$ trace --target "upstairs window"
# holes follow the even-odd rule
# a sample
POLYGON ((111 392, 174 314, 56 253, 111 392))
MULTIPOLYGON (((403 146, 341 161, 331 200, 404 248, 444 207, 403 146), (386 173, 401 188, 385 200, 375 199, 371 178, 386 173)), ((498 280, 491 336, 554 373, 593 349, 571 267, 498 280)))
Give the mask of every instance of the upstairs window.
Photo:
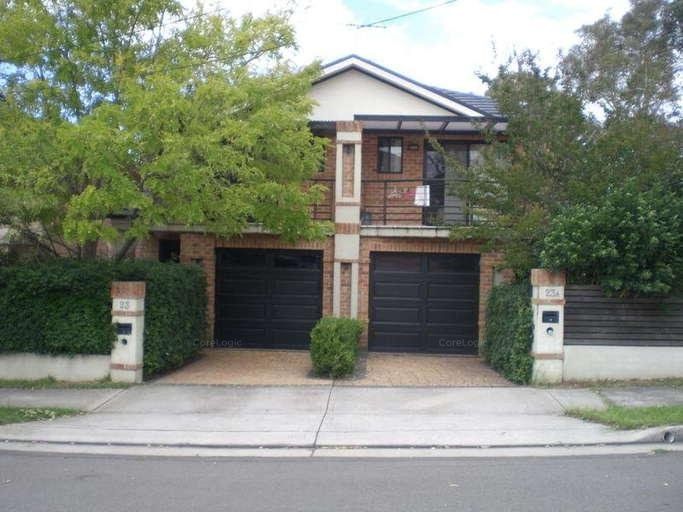
POLYGON ((402 159, 403 139, 399 137, 378 137, 378 172, 383 173, 402 173, 402 159))

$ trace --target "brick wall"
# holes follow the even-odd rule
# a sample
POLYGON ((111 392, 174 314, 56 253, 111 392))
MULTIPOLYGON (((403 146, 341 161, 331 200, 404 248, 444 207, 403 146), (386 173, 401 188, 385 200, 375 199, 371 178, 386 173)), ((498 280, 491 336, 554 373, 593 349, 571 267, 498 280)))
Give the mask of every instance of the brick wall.
POLYGON ((155 236, 151 236, 146 239, 138 241, 135 246, 134 251, 134 258, 137 259, 154 260, 154 261, 158 260, 159 254, 159 239, 155 236))
POLYGON ((354 191, 354 171, 355 149, 355 144, 343 144, 342 165, 342 175, 343 179, 342 184, 342 197, 347 198, 353 197, 354 191))
POLYGON ((466 241, 456 242, 443 239, 421 239, 378 237, 361 237, 359 275, 359 291, 358 318, 365 323, 366 327, 361 343, 367 347, 367 326, 369 319, 369 282, 370 256, 372 252, 406 252, 460 254, 480 254, 479 303, 478 322, 479 340, 485 339, 486 304, 494 281, 494 270, 502 265, 503 261, 502 255, 495 253, 482 253, 479 242, 466 241))
POLYGON ((215 248, 241 248, 323 250, 323 315, 331 315, 332 311, 333 241, 332 236, 320 242, 301 242, 292 244, 282 241, 279 237, 270 235, 245 235, 239 238, 223 239, 210 235, 190 233, 182 233, 181 238, 181 253, 180 257, 182 263, 197 263, 201 264, 206 275, 208 304, 207 311, 207 321, 211 337, 213 333, 215 314, 215 248))
POLYGON ((351 263, 343 262, 340 265, 341 269, 340 282, 340 316, 347 318, 351 316, 351 263))

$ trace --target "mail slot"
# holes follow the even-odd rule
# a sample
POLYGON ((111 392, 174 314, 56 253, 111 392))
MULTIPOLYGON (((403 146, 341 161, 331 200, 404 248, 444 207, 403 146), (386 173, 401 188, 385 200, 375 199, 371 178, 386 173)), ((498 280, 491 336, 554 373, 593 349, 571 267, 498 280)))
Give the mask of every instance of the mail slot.
POLYGON ((131 335, 132 331, 132 324, 130 323, 116 323, 116 334, 119 335, 131 335))
POLYGON ((542 314, 542 322, 545 323, 559 323, 559 311, 543 311, 542 314))

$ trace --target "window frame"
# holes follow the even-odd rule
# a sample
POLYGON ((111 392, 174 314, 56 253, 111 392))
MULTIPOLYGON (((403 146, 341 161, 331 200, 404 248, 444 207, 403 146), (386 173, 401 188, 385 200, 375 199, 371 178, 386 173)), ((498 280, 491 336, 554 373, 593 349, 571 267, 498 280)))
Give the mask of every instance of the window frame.
POLYGON ((377 136, 377 172, 383 174, 402 174, 403 172, 404 139, 402 136, 394 136, 389 135, 385 136, 377 136), (389 155, 391 155, 391 148, 395 146, 391 142, 396 140, 400 141, 400 158, 399 169, 398 171, 386 170, 382 169, 381 164, 382 158, 382 153, 380 150, 383 141, 389 141, 388 148, 389 146, 389 155))

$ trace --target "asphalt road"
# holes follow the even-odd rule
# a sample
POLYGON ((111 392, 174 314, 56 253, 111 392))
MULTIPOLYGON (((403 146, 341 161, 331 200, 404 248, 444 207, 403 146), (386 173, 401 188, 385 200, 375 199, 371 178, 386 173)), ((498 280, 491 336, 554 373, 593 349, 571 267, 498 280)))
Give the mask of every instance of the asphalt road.
POLYGON ((155 458, 41 454, 0 452, 0 511, 96 512, 119 511, 298 511, 369 511, 378 512, 454 510, 529 511, 678 511, 683 510, 683 453, 668 453, 582 457, 469 459, 265 459, 155 458))

